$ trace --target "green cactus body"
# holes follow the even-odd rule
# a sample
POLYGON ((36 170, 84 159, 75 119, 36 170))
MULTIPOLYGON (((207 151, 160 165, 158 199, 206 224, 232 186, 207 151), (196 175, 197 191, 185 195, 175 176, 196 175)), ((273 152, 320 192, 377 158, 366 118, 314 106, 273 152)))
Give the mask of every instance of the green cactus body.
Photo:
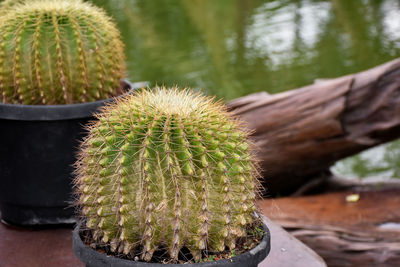
POLYGON ((247 140, 248 133, 241 130, 239 121, 231 117, 224 109, 222 104, 202 95, 185 90, 158 88, 153 91, 145 90, 128 96, 105 108, 102 114, 98 115, 99 120, 89 127, 90 134, 83 144, 77 167, 76 187, 82 216, 86 218, 86 226, 93 230, 95 239, 101 244, 109 244, 112 250, 128 255, 132 250, 142 248, 141 258, 147 261, 151 259, 154 251, 161 245, 167 248, 171 259, 176 260, 180 249, 184 246, 190 250, 195 259, 200 260, 201 251, 223 251, 226 246, 233 250, 237 238, 246 236, 246 227, 254 221, 255 199, 258 188, 257 171, 247 140))
POLYGON ((111 97, 122 93, 119 82, 125 71, 123 45, 120 39, 120 35, 113 21, 107 16, 103 10, 92 5, 78 0, 69 1, 63 0, 56 0, 42 1, 29 0, 7 7, 7 2, 3 3, 3 11, 8 10, 0 19, 0 98, 3 103, 24 104, 65 104, 94 101, 111 97))

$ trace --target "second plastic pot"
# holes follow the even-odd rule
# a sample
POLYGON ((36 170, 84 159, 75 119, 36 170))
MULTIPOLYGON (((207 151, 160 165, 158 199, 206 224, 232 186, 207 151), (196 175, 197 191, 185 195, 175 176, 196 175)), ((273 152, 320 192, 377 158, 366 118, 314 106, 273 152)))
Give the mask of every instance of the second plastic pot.
MULTIPOLYGON (((94 102, 65 105, 26 105, 0 104, 0 210, 2 220, 8 223, 17 225, 30 226, 48 224, 54 224, 75 223, 74 209, 71 205, 72 195, 73 164, 76 160, 76 152, 80 142, 85 135, 84 125, 89 121, 94 119, 93 114, 108 101, 113 99, 109 99, 94 102)), ((126 89, 131 88, 129 82, 123 82, 126 89)))

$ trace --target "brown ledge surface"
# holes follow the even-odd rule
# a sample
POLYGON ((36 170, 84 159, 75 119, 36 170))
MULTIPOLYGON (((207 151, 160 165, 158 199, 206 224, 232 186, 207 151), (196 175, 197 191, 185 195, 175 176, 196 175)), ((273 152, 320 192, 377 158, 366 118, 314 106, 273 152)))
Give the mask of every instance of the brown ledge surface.
MULTIPOLYGON (((49 267, 62 267, 66 266, 77 267, 85 266, 74 256, 72 249, 72 228, 34 229, 21 228, 7 225, 0 223, 0 267, 40 267, 44 266, 49 267)), ((312 267, 326 266, 322 259, 310 249, 273 222, 266 218, 272 237, 271 240, 272 247, 269 255, 258 267, 276 266, 283 267, 301 267, 305 266, 312 267)))

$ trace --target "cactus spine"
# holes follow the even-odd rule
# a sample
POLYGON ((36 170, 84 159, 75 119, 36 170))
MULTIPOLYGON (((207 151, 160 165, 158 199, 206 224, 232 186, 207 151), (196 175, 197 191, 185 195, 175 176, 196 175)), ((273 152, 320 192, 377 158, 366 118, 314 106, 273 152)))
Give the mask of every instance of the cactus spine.
POLYGON ((247 138, 248 133, 241 130, 239 121, 231 117, 219 102, 188 90, 157 88, 153 91, 145 90, 128 96, 105 108, 102 114, 98 115, 98 121, 89 126, 90 135, 82 144, 80 158, 77 164, 76 187, 81 214, 86 220, 86 226, 93 231, 94 237, 99 244, 110 244, 111 250, 128 255, 133 250, 141 249, 141 258, 146 261, 150 260, 155 250, 161 245, 167 248, 171 259, 176 260, 180 249, 184 246, 190 250, 195 259, 199 260, 203 251, 223 251, 226 246, 233 250, 237 238, 245 236, 248 225, 254 222, 255 200, 258 185, 256 165, 250 153, 247 138))
POLYGON ((2 16, 6 14, 15 6, 26 2, 31 0, 4 0, 0 2, 0 16, 2 16))
POLYGON ((24 2, 24 0, 5 0, 1 2, 0 3, 0 16, 6 15, 10 8, 11 8, 15 5, 19 4, 24 2))
POLYGON ((120 39, 120 34, 112 20, 107 16, 103 10, 88 3, 77 0, 70 1, 64 0, 50 0, 46 1, 29 0, 7 7, 7 1, 2 6, 8 11, 0 19, 0 99, 3 103, 24 104, 66 104, 82 102, 88 102, 111 97, 121 93, 119 81, 123 76, 125 71, 123 45, 120 39))

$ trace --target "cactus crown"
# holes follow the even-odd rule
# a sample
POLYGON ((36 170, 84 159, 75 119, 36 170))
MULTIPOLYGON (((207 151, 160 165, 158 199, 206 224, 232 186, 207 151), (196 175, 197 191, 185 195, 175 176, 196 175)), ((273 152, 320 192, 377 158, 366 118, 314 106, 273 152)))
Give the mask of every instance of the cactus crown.
POLYGON ((120 38, 120 34, 111 18, 107 16, 103 10, 88 3, 77 0, 70 1, 64 0, 52 0, 46 1, 30 0, 19 4, 12 4, 3 3, 3 9, 8 11, 0 19, 0 100, 4 103, 35 104, 64 104, 93 101, 110 97, 121 93, 119 82, 125 72, 123 44, 120 38))
POLYGON ((77 164, 76 187, 81 214, 86 220, 86 226, 93 231, 94 239, 101 245, 109 244, 112 250, 126 255, 139 250, 143 260, 149 261, 154 251, 160 246, 167 248, 171 260, 177 260, 180 249, 184 246, 190 250, 195 259, 199 260, 202 251, 223 251, 226 246, 233 250, 237 238, 246 236, 246 228, 254 222, 255 199, 258 188, 257 171, 256 165, 249 151, 248 133, 240 129, 240 122, 225 111, 222 104, 200 94, 186 90, 157 88, 153 91, 147 89, 128 96, 105 108, 102 114, 98 115, 98 121, 89 126, 90 135, 82 144, 80 158, 77 164))

